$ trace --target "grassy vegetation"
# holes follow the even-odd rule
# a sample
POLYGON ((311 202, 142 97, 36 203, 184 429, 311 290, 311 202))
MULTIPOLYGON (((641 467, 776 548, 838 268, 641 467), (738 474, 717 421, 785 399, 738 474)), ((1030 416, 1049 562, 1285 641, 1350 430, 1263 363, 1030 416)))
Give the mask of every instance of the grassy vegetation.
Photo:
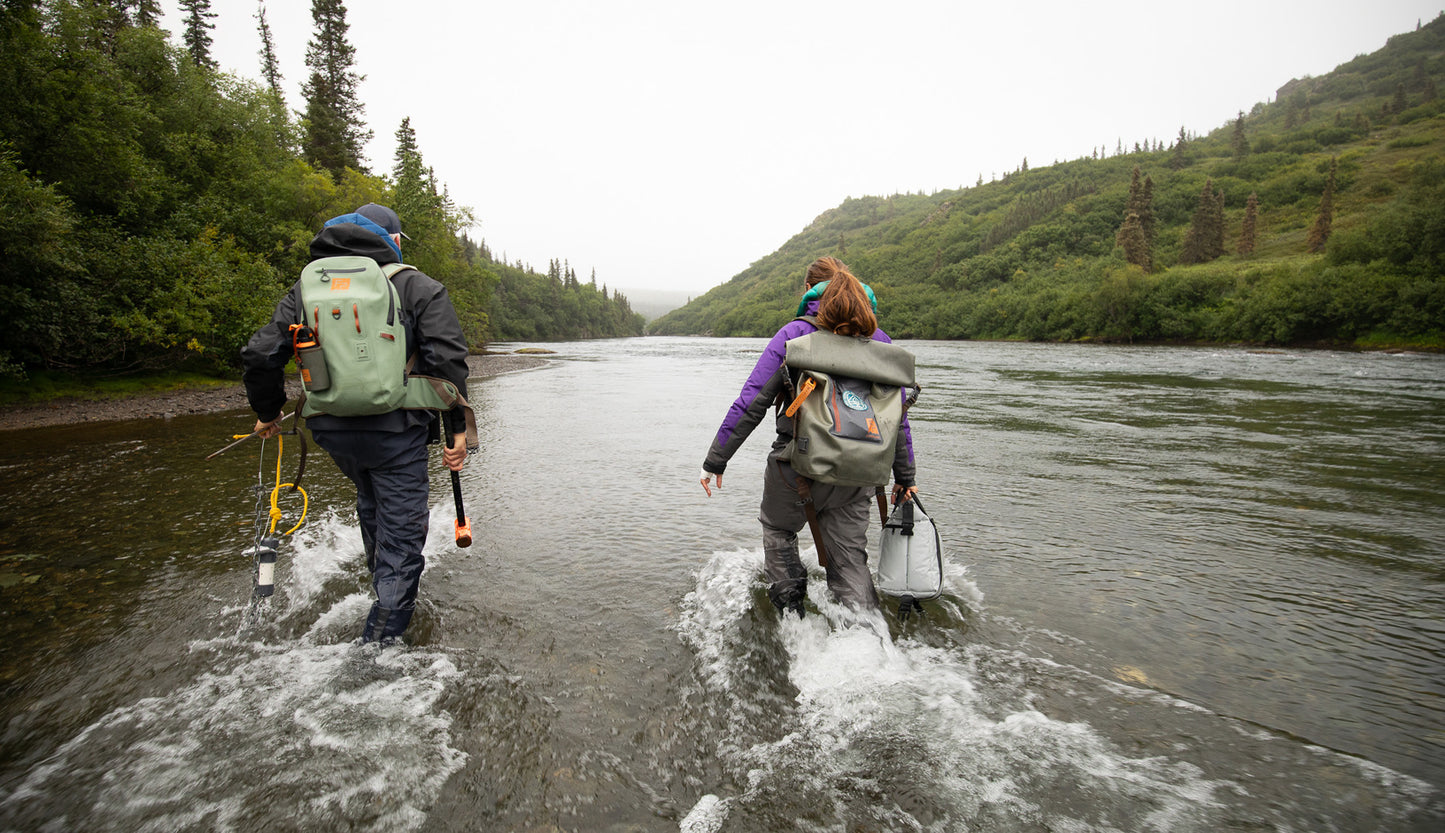
POLYGON ((11 378, 0 377, 0 407, 37 404, 68 398, 89 400, 120 399, 145 394, 164 393, 182 390, 209 389, 238 384, 239 378, 225 378, 205 373, 175 371, 140 375, 99 376, 92 374, 80 374, 37 371, 25 383, 11 378))

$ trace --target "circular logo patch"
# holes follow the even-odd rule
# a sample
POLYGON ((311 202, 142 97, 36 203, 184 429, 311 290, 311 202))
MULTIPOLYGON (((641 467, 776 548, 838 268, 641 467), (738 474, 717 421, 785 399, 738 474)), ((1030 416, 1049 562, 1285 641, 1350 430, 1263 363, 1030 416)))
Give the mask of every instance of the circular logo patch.
POLYGON ((845 406, 854 411, 864 411, 868 410, 868 405, 864 399, 852 391, 844 391, 843 400, 845 406))

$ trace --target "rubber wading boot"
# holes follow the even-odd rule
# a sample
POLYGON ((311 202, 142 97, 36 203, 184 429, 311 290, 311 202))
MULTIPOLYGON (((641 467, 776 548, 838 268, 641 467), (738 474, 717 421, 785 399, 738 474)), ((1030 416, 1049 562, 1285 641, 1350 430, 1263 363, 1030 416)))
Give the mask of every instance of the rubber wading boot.
POLYGON ((768 590, 769 598, 778 610, 780 615, 788 611, 795 611, 801 619, 803 615, 803 602, 806 592, 806 577, 783 579, 772 583, 768 590))
POLYGON ((373 604, 361 639, 362 643, 379 642, 385 645, 399 642, 410 621, 414 612, 414 608, 402 609, 390 609, 381 607, 378 602, 373 604))
POLYGON ((805 617, 805 611, 802 596, 793 595, 785 599, 783 598, 774 598, 773 601, 779 612, 779 617, 786 617, 786 613, 795 613, 800 620, 805 617))

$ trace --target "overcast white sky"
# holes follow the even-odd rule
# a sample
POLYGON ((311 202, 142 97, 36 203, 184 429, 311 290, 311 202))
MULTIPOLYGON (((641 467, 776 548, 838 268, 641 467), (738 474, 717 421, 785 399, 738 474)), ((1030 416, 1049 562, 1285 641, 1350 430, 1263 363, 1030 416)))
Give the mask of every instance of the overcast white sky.
MULTIPOLYGON (((1171 140, 1181 127, 1204 134, 1260 102, 1293 77, 1323 74, 1438 15, 1445 0, 1214 0, 1141 2, 910 0, 734 0, 708 3, 662 0, 346 0, 368 125, 375 133, 366 158, 373 172, 390 173, 397 125, 409 115, 422 152, 456 202, 473 208, 480 223, 471 236, 544 272, 550 258, 567 258, 579 275, 625 290, 658 289, 700 294, 743 270, 845 198, 972 186, 1028 163, 1033 168, 1146 139, 1171 140)), ((214 56, 225 71, 259 80, 258 0, 212 0, 214 56)), ((304 54, 313 29, 308 0, 270 0, 265 4, 292 110, 303 109, 304 54)), ((177 0, 163 0, 167 27, 178 42, 182 27, 177 0)))

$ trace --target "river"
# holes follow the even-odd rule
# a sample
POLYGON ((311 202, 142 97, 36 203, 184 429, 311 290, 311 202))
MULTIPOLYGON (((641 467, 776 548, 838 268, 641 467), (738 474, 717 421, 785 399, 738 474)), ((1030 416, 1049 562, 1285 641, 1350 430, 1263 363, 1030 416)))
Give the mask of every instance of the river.
MULTIPOLYGON (((250 557, 258 480, 275 481, 277 442, 251 441, 206 463, 203 457, 252 425, 243 403, 226 414, 0 433, 0 831, 351 830, 688 831, 1439 831, 1445 814, 1445 356, 1313 351, 913 342, 924 392, 912 415, 922 495, 944 538, 947 590, 920 621, 886 611, 887 640, 838 609, 815 574, 805 620, 780 622, 765 598, 756 510, 770 431, 751 437, 710 499, 696 483, 703 453, 764 340, 650 338, 560 344, 547 367, 474 382, 483 445, 461 476, 476 543, 458 550, 446 471, 434 460, 432 524, 420 608, 404 649, 352 645, 371 599, 348 484, 313 445, 303 485, 311 497, 306 522, 281 544, 275 596, 253 605, 250 557)), ((291 480, 299 446, 289 437, 280 466, 291 480)), ((300 515, 298 496, 282 498, 283 529, 300 515)))

